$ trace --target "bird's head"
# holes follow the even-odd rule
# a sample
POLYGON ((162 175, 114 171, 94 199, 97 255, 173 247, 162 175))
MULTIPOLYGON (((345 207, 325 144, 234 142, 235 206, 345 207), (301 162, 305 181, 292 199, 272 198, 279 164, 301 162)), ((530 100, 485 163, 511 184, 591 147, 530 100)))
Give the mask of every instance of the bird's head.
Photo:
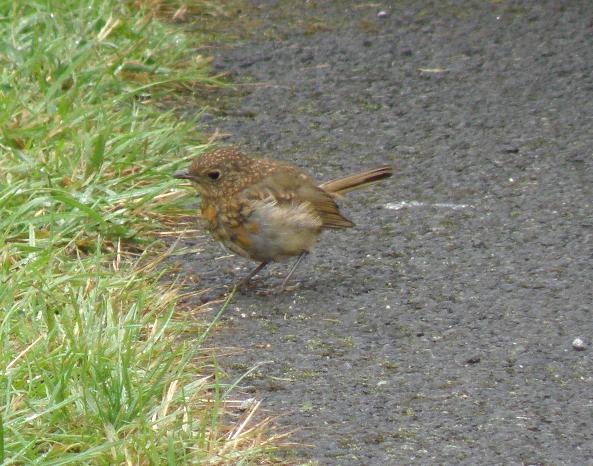
POLYGON ((188 170, 178 172, 173 175, 174 178, 191 180, 202 195, 215 195, 221 192, 231 193, 235 187, 235 189, 239 188, 244 177, 241 173, 250 167, 253 160, 233 149, 217 149, 195 158, 188 170))

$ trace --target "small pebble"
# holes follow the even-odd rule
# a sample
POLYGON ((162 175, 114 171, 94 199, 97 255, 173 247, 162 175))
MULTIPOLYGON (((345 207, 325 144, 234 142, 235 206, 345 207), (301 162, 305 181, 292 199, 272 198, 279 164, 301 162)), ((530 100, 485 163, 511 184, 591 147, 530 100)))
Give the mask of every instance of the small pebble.
POLYGON ((247 399, 242 401, 238 408, 241 410, 246 410, 252 407, 257 401, 255 398, 249 398, 247 399))
POLYGON ((572 346, 575 351, 584 351, 586 348, 586 346, 584 342, 581 338, 575 338, 572 343, 572 346))

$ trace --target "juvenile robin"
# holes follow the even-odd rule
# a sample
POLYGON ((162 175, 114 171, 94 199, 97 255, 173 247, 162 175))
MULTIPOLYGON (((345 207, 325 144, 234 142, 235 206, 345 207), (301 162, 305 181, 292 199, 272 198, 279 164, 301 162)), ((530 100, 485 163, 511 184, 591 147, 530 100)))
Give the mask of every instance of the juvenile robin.
POLYGON ((232 252, 259 262, 258 266, 237 285, 241 287, 270 262, 277 261, 293 256, 299 256, 281 285, 283 289, 299 264, 315 245, 321 232, 326 229, 341 229, 353 227, 353 223, 340 213, 336 201, 341 195, 391 176, 392 168, 384 166, 323 183, 318 185, 311 177, 295 166, 288 163, 247 156, 234 149, 221 148, 202 155, 195 159, 188 170, 174 174, 174 178, 191 180, 201 196, 201 215, 213 237, 232 252))

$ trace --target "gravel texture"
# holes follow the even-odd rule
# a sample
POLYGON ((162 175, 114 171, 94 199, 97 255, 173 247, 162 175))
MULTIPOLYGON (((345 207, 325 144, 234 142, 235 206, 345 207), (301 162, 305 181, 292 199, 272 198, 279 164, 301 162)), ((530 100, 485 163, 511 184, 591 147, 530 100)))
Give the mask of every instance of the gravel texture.
MULTIPOLYGON (((306 445, 282 453, 290 461, 326 465, 458 464, 593 465, 593 204, 593 3, 584 1, 445 1, 405 0, 394 2, 248 0, 240 21, 253 31, 248 37, 214 51, 218 71, 230 71, 243 96, 204 116, 205 124, 230 135, 226 142, 249 152, 295 162, 321 181, 387 162, 395 167, 396 176, 365 191, 352 193, 341 203, 344 214, 358 225, 353 229, 325 234, 314 252, 294 275, 301 285, 296 291, 264 297, 251 290, 236 296, 211 344, 241 349, 222 359, 230 382, 260 363, 240 384, 245 395, 263 399, 261 415, 280 415, 276 425, 296 430, 291 439, 306 445)), ((224 257, 218 245, 204 236, 191 242, 204 251, 187 257, 182 269, 199 277, 202 287, 236 281, 255 265, 238 257, 224 257)), ((290 265, 280 263, 261 275, 260 287, 278 284, 290 265)))

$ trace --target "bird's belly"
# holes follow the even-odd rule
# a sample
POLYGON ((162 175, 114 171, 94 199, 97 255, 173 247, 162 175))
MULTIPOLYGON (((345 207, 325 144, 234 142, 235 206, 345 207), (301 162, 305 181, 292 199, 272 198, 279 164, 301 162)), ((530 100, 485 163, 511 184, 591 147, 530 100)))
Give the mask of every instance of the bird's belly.
POLYGON ((249 246, 248 250, 252 258, 261 261, 275 261, 310 251, 317 241, 322 225, 322 221, 308 202, 280 204, 270 199, 253 201, 253 210, 248 217, 244 227, 249 246))

